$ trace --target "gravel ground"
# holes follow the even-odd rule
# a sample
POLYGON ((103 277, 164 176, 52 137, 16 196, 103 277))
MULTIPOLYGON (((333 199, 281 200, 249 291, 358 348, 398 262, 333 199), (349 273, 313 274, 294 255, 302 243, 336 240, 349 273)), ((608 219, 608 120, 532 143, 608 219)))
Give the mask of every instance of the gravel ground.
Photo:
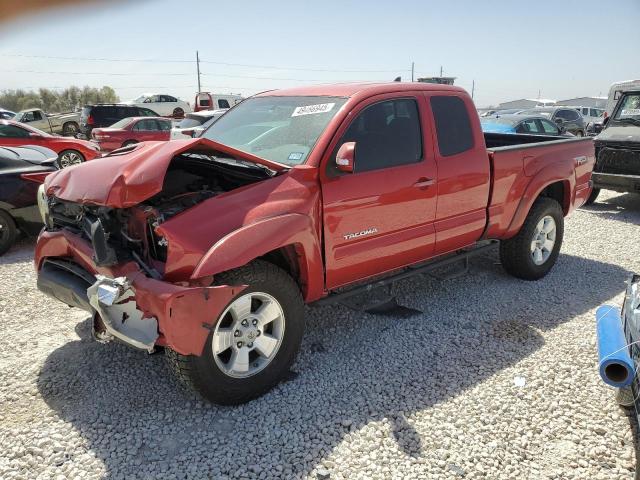
POLYGON ((594 326, 594 309, 603 302, 621 303, 624 283, 631 271, 640 271, 639 241, 640 197, 603 192, 600 204, 576 212, 567 220, 564 247, 555 270, 540 282, 525 282, 508 277, 497 263, 496 253, 473 260, 470 274, 445 281, 430 277, 411 279, 395 286, 400 304, 425 312, 415 316, 362 314, 340 306, 308 309, 308 327, 293 377, 262 398, 240 407, 215 407, 176 386, 160 354, 149 356, 118 344, 100 345, 91 341, 88 315, 46 298, 36 290, 32 264, 33 242, 23 242, 0 259, 0 478, 190 478, 475 479, 631 479, 635 458, 629 418, 613 401, 612 391, 598 380, 594 326))

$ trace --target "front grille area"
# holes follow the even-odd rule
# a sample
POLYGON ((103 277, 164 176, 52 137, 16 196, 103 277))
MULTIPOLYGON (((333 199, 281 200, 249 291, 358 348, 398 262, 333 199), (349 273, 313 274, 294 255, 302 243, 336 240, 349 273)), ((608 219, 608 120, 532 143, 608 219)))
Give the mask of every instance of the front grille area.
POLYGON ((635 150, 619 147, 611 147, 603 146, 598 149, 597 154, 597 159, 594 171, 596 172, 603 173, 629 175, 640 175, 640 150, 635 150))

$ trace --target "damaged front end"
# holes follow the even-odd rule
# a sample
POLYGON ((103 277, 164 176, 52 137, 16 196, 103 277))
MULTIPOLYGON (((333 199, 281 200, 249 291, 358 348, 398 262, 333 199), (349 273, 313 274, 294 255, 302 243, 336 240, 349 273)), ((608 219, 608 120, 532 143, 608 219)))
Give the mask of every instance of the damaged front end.
POLYGON ((139 308, 135 300, 135 292, 132 286, 124 276, 113 279, 97 274, 97 281, 86 290, 90 305, 95 309, 93 321, 93 333, 96 340, 102 343, 106 343, 116 338, 134 347, 146 350, 150 353, 154 351, 156 341, 158 337, 158 322, 156 317, 144 318, 143 313, 139 308))
MULTIPOLYGON (((218 162, 216 156, 182 151, 167 164, 162 187, 134 205, 122 200, 119 204, 99 203, 55 194, 65 189, 55 184, 39 193, 39 204, 45 227, 38 240, 35 261, 38 272, 38 289, 67 304, 90 312, 94 318, 94 337, 101 342, 117 340, 151 353, 156 346, 167 346, 185 355, 200 355, 214 322, 225 307, 246 286, 211 286, 212 278, 193 279, 175 269, 172 277, 165 275, 168 263, 169 242, 162 234, 162 225, 170 219, 221 194, 275 176, 274 171, 228 162, 218 162)), ((180 253, 181 245, 175 245, 175 249, 180 253)), ((127 198, 125 193, 119 192, 120 197, 127 198)))

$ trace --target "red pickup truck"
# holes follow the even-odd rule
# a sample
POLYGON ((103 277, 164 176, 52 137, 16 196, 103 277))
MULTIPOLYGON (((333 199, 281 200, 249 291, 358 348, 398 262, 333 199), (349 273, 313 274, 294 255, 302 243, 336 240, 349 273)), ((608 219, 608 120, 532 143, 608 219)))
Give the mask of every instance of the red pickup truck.
POLYGON ((336 298, 393 280, 480 252, 489 241, 500 241, 500 257, 507 272, 531 281, 543 277, 555 263, 562 243, 564 218, 590 195, 594 152, 592 140, 515 134, 483 134, 472 100, 463 89, 441 85, 392 83, 378 84, 317 86, 262 93, 235 106, 197 139, 134 145, 109 154, 104 159, 50 175, 38 196, 45 225, 37 244, 35 259, 39 289, 65 303, 93 313, 95 338, 102 342, 116 339, 150 352, 162 346, 176 374, 215 403, 238 404, 265 393, 287 374, 302 340, 304 304, 336 298))

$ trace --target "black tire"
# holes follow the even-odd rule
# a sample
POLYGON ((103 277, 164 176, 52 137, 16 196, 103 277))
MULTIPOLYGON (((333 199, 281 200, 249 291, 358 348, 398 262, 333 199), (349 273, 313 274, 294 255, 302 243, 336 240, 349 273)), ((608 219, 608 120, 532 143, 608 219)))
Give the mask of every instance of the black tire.
POLYGON ((126 140, 122 145, 122 147, 125 147, 139 143, 138 141, 134 140, 126 140))
POLYGON ((84 163, 85 159, 82 153, 76 150, 68 149, 69 150, 64 150, 59 153, 57 162, 60 169, 79 164, 84 163), (64 159, 68 156, 69 160, 64 159))
MULTIPOLYGON (((216 284, 238 285, 245 284, 249 286, 230 302, 248 293, 257 292, 267 293, 276 299, 283 311, 286 325, 281 343, 271 362, 261 370, 250 376, 242 378, 235 378, 228 375, 219 368, 214 358, 212 344, 214 332, 210 332, 202 356, 182 355, 168 348, 165 351, 170 368, 183 384, 198 391, 207 400, 220 405, 238 405, 260 396, 268 391, 286 377, 294 361, 300 345, 304 331, 304 303, 298 285, 286 272, 271 263, 261 260, 256 260, 247 265, 231 271, 216 275, 216 284)), ((224 319, 218 318, 215 325, 224 319)))
POLYGON ((13 219, 7 212, 0 210, 0 255, 4 255, 14 243, 18 235, 18 231, 15 223, 13 219))
POLYGON ((176 118, 184 118, 184 110, 181 108, 175 108, 173 111, 173 117, 176 118))
POLYGON ((584 204, 585 205, 592 205, 596 200, 600 192, 600 188, 593 188, 592 191, 587 199, 584 204))
POLYGON ((564 217, 562 208, 556 200, 545 197, 540 197, 534 202, 524 223, 517 235, 507 240, 502 241, 500 245, 500 258, 503 266, 508 273, 518 278, 526 280, 536 280, 545 276, 555 264, 562 244, 564 228, 564 217), (539 222, 546 216, 551 216, 555 222, 555 241, 548 258, 541 264, 536 264, 533 259, 531 246, 536 237, 536 228, 539 222))
POLYGON ((75 137, 79 131, 79 125, 75 122, 68 122, 63 125, 63 136, 70 136, 75 137))

